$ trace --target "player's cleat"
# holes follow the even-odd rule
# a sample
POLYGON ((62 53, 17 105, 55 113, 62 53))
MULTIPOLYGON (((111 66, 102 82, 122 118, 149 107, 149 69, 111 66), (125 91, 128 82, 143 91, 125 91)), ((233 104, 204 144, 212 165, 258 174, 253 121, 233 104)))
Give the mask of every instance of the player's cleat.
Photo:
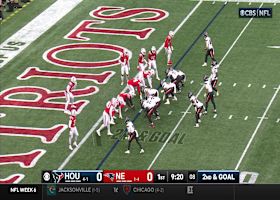
POLYGON ((201 119, 198 119, 198 122, 201 123, 201 119))
POLYGON ((199 126, 199 124, 197 122, 196 125, 194 127, 198 128, 199 126))
POLYGON ((154 122, 153 124, 152 122, 150 126, 153 128, 155 128, 154 122))
POLYGON ((168 98, 165 103, 166 104, 170 104, 170 102, 168 98))
POLYGON ((175 101, 177 101, 177 97, 175 95, 172 100, 175 101))
POLYGON ((207 114, 207 111, 204 111, 203 114, 207 114))
POLYGON ((115 125, 115 123, 112 119, 112 121, 110 121, 110 124, 115 125))
POLYGON ((216 95, 219 96, 220 95, 218 91, 217 91, 216 95))
POLYGON ((69 145, 69 148, 72 152, 73 149, 71 145, 69 145))
POLYGON ((158 77, 155 79, 160 80, 160 78, 158 77))
POLYGON ((96 130, 96 134, 99 136, 101 136, 100 131, 101 130, 96 130))
POLYGON ((77 143, 75 142, 72 144, 76 147, 78 147, 77 143))
POLYGON ((108 136, 112 136, 114 135, 110 132, 108 132, 107 134, 108 136))
POLYGON ((165 90, 161 90, 161 93, 165 92, 163 91, 165 90))
POLYGON ((121 82, 121 86, 125 83, 121 82))
POLYGON ((156 119, 159 120, 160 118, 160 116, 157 116, 156 119))
POLYGON ((130 150, 128 150, 124 152, 127 154, 130 154, 130 150))
POLYGON ((201 66, 206 67, 207 65, 207 63, 205 61, 204 64, 201 66))
POLYGON ((142 153, 144 153, 144 149, 141 149, 140 151, 140 155, 142 153))
POLYGON ((217 113, 217 110, 215 109, 212 111, 215 113, 217 113))
POLYGON ((204 93, 204 97, 206 97, 206 93, 204 93))

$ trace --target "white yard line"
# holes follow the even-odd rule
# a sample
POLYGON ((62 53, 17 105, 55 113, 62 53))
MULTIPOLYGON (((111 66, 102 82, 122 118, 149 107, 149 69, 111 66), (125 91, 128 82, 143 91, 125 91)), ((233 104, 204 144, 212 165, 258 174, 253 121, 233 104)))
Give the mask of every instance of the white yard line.
POLYGON ((27 24, 22 28, 15 33, 1 44, 0 45, 0 53, 1 57, 0 68, 4 67, 6 64, 14 58, 32 43, 47 31, 53 26, 61 19, 78 5, 83 0, 58 0, 50 6, 44 11, 27 24))
POLYGON ((235 168, 236 171, 238 169, 246 154, 252 142, 256 135, 256 134, 258 131, 268 111, 276 97, 280 89, 280 84, 272 97, 265 110, 257 126, 252 135, 243 152, 235 168))
MULTIPOLYGON (((148 168, 148 170, 151 169, 151 168, 154 164, 163 150, 166 146, 173 135, 185 117, 187 112, 188 112, 192 105, 193 104, 190 104, 181 118, 176 125, 167 139, 154 158, 148 168)), ((224 60, 230 52, 237 42, 249 25, 252 22, 253 18, 251 18, 242 30, 230 47, 223 57, 220 62, 220 67, 224 60)), ((204 87, 205 86, 202 86, 196 96, 200 96, 199 95, 202 91, 204 87)), ((261 5, 260 8, 262 5, 261 3, 261 5)))
MULTIPOLYGON (((76 153, 79 149, 90 136, 92 133, 97 127, 101 122, 102 120, 102 115, 95 123, 92 127, 86 134, 79 144, 78 147, 73 150, 63 162, 59 167, 58 170, 60 170, 64 168, 76 153)), ((203 1, 204 0, 200 0, 187 16, 184 19, 178 26, 174 31, 174 34, 178 33, 177 32, 199 7, 203 1)), ((157 51, 157 55, 163 49, 164 45, 164 42, 157 51)), ((124 92, 127 88, 126 86, 122 92, 124 92)), ((141 112, 142 110, 138 111, 141 112)), ((136 77, 138 74, 135 76, 136 77)))

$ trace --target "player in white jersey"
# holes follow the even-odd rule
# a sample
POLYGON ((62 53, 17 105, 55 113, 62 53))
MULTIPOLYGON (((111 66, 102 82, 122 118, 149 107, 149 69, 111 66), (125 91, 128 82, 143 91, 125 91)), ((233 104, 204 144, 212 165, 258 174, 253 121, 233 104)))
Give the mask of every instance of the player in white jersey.
POLYGON ((161 85, 163 89, 161 92, 164 93, 163 98, 163 102, 166 98, 166 100, 165 104, 170 104, 170 102, 169 98, 173 97, 173 100, 176 101, 177 101, 177 97, 175 96, 176 92, 176 85, 174 83, 170 83, 163 81, 162 80, 161 85))
POLYGON ((146 99, 147 99, 152 96, 153 97, 159 97, 159 93, 157 89, 149 88, 145 88, 143 93, 144 93, 146 99))
POLYGON ((70 111, 68 110, 64 113, 68 113, 66 114, 70 115, 69 120, 68 126, 70 131, 69 132, 69 149, 72 150, 73 150, 72 143, 74 147, 75 147, 79 146, 77 144, 77 139, 79 135, 78 132, 76 125, 76 120, 77 112, 76 107, 75 105, 71 105, 71 109, 70 111))
POLYGON ((176 85, 177 93, 180 93, 183 86, 184 86, 184 82, 186 81, 186 77, 185 73, 179 70, 176 70, 172 68, 171 67, 167 74, 168 77, 170 78, 171 82, 175 84, 176 85))
POLYGON ((135 128, 133 123, 127 118, 126 117, 125 123, 126 121, 126 126, 128 137, 127 135, 128 142, 128 146, 127 151, 124 152, 129 155, 130 151, 131 142, 135 139, 135 140, 139 146, 140 148, 140 153, 144 153, 144 150, 142 146, 139 141, 139 136, 138 132, 135 128))
POLYGON ((203 81, 204 79, 204 86, 206 90, 207 94, 206 92, 206 96, 205 109, 204 113, 207 114, 208 106, 209 101, 211 100, 212 103, 214 108, 214 113, 218 112, 216 110, 216 105, 214 100, 213 89, 211 85, 210 81, 207 76, 204 76, 203 81))
POLYGON ((155 126, 152 120, 152 117, 154 113, 155 115, 157 120, 160 119, 159 113, 158 110, 157 110, 160 105, 160 98, 158 97, 154 97, 150 96, 150 97, 143 101, 141 103, 142 108, 145 109, 146 113, 146 115, 149 121, 152 128, 156 127, 155 126))
POLYGON ((195 109, 195 117, 196 121, 195 119, 196 124, 195 127, 199 127, 199 123, 201 122, 201 117, 203 109, 203 104, 198 100, 196 96, 194 96, 192 92, 189 92, 188 95, 190 101, 194 107, 195 109))
POLYGON ((211 64, 211 74, 209 78, 211 82, 211 85, 214 91, 215 91, 217 96, 219 96, 219 92, 217 88, 216 88, 218 81, 218 72, 219 64, 215 61, 214 60, 211 64))
POLYGON ((65 105, 64 113, 67 113, 68 108, 69 104, 70 104, 70 105, 74 103, 74 98, 73 91, 77 85, 77 82, 75 77, 73 76, 69 82, 66 88, 64 93, 65 93, 66 102, 65 105))
POLYGON ((214 53, 214 49, 212 41, 207 32, 204 33, 205 47, 206 53, 205 57, 205 61, 203 65, 201 66, 207 66, 207 62, 208 56, 210 56, 213 62, 214 61, 215 61, 214 53))

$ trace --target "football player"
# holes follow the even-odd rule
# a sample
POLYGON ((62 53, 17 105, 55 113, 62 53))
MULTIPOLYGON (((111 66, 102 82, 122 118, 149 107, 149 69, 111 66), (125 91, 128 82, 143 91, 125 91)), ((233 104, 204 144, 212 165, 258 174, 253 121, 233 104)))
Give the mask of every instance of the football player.
POLYGON ((147 62, 145 58, 146 52, 145 48, 141 48, 140 55, 139 53, 138 60, 138 68, 137 66, 138 71, 143 71, 145 70, 147 66, 147 62))
POLYGON ((206 98, 205 109, 204 114, 207 114, 208 106, 209 101, 211 100, 212 103, 214 108, 214 113, 218 112, 216 110, 216 105, 214 100, 213 89, 209 80, 207 76, 204 76, 203 81, 204 79, 204 86, 206 90, 207 94, 206 92, 206 98))
POLYGON ((134 87, 137 87, 137 90, 141 100, 142 97, 141 90, 142 85, 143 86, 141 82, 143 82, 138 78, 133 78, 129 80, 128 79, 127 83, 129 91, 129 94, 132 95, 133 98, 136 94, 135 95, 135 91, 134 87))
POLYGON ((69 104, 70 104, 70 105, 74 103, 74 96, 72 92, 75 88, 77 85, 76 77, 74 76, 72 77, 71 78, 66 88, 64 93, 65 93, 66 102, 65 106, 64 113, 67 113, 68 108, 69 104))
POLYGON ((177 97, 175 96, 176 92, 176 85, 173 83, 167 83, 166 81, 163 81, 162 80, 161 85, 163 89, 161 92, 164 93, 163 98, 163 102, 166 98, 166 100, 165 104, 170 104, 169 98, 173 97, 173 100, 177 101, 177 97))
POLYGON ((122 104, 127 105, 129 105, 127 106, 133 109, 134 107, 132 100, 132 95, 131 95, 128 93, 120 93, 117 97, 118 101, 122 104))
POLYGON ((168 66, 172 65, 171 56, 173 51, 172 40, 173 36, 174 38, 174 33, 173 31, 169 31, 169 33, 165 40, 164 45, 165 51, 167 55, 167 64, 168 66))
POLYGON ((203 65, 201 65, 206 67, 207 66, 207 62, 208 56, 210 56, 213 62, 214 60, 215 62, 214 53, 214 49, 211 38, 209 36, 207 32, 204 33, 205 47, 206 53, 205 57, 205 61, 203 65))
POLYGON ((76 117, 78 113, 77 112, 76 107, 75 105, 71 105, 71 110, 69 111, 68 109, 66 112, 69 116, 70 114, 68 126, 70 131, 69 134, 69 149, 72 150, 73 150, 73 147, 77 147, 78 146, 77 143, 77 139, 79 135, 78 132, 76 125, 76 117), (72 146, 72 144, 74 145, 72 146))
POLYGON ((107 127, 107 135, 112 136, 113 134, 111 133, 110 126, 111 124, 115 124, 113 118, 116 110, 115 109, 117 103, 114 97, 112 100, 107 102, 105 108, 103 112, 103 122, 99 128, 99 129, 96 130, 97 135, 100 136, 101 136, 100 132, 106 127, 107 127))
POLYGON ((176 85, 177 93, 180 93, 181 91, 181 89, 184 85, 185 80, 186 82, 186 77, 185 73, 181 72, 183 71, 172 69, 174 68, 170 68, 170 69, 167 74, 168 77, 170 78, 171 82, 175 84, 176 85))
POLYGON ((153 45, 151 49, 148 53, 148 63, 149 69, 154 69, 157 81, 158 80, 160 80, 158 73, 156 61, 157 53, 155 45, 154 47, 153 45))
POLYGON ((127 118, 126 117, 125 123, 126 121, 126 126, 128 137, 127 135, 128 142, 128 146, 127 151, 124 152, 129 155, 130 151, 131 142, 135 139, 135 140, 139 146, 140 148, 140 153, 144 153, 144 150, 142 146, 139 141, 139 136, 138 132, 135 128, 133 123, 127 118))
POLYGON ((149 88, 144 88, 144 92, 143 92, 145 96, 145 99, 148 99, 150 97, 159 97, 159 93, 157 89, 149 88))
POLYGON ((196 96, 194 96, 192 92, 189 92, 188 95, 188 97, 193 106, 194 106, 195 110, 195 120, 196 124, 195 127, 199 127, 199 123, 201 122, 201 117, 203 109, 203 104, 198 100, 196 96))
POLYGON ((215 61, 214 60, 211 64, 211 76, 210 74, 211 85, 213 89, 216 93, 217 96, 219 96, 219 92, 216 87, 217 86, 218 78, 218 72, 219 64, 215 61))
POLYGON ((141 102, 141 107, 146 111, 146 115, 150 123, 150 126, 153 128, 155 128, 155 126, 152 120, 153 113, 154 115, 155 113, 157 121, 159 119, 160 119, 159 113, 158 110, 157 110, 160 105, 160 98, 158 97, 149 97, 149 98, 141 102))
POLYGON ((128 51, 126 50, 124 50, 119 60, 119 62, 121 66, 121 85, 125 84, 124 83, 124 74, 126 74, 126 79, 129 80, 129 70, 130 72, 129 58, 128 51))
POLYGON ((146 70, 142 72, 139 73, 139 76, 138 76, 141 81, 141 83, 145 88, 146 86, 145 80, 147 80, 150 88, 152 88, 152 77, 153 77, 155 73, 153 69, 149 69, 151 70, 146 70))

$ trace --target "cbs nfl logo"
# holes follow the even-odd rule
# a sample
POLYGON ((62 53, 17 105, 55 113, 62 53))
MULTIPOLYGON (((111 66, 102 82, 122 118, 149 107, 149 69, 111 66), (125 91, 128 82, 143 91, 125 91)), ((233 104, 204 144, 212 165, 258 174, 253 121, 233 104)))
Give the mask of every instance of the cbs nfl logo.
POLYGON ((272 18, 272 8, 239 8, 239 17, 242 18, 272 18))

